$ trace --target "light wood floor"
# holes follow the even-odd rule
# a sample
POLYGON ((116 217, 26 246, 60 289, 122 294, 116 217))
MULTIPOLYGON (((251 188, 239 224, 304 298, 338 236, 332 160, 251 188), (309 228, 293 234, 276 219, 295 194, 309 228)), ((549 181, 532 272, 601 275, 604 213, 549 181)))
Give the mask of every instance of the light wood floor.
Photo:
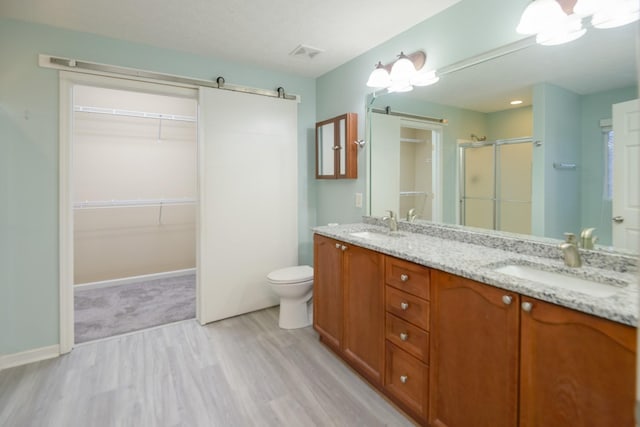
POLYGON ((37 426, 90 427, 113 426, 296 426, 408 426, 413 425, 320 343, 311 327, 288 331, 277 328, 278 310, 273 308, 221 321, 202 327, 194 320, 77 347, 69 354, 55 359, 0 371, 0 426, 23 427, 37 426))

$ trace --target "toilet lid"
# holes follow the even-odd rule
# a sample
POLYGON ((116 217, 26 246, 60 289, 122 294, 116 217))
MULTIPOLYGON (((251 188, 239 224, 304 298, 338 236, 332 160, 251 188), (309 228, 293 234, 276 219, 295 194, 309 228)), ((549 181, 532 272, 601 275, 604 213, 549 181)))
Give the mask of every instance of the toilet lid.
POLYGON ((282 283, 282 284, 308 281, 313 279, 313 268, 304 264, 303 266, 297 266, 285 268, 273 271, 266 276, 268 280, 273 283, 282 283))

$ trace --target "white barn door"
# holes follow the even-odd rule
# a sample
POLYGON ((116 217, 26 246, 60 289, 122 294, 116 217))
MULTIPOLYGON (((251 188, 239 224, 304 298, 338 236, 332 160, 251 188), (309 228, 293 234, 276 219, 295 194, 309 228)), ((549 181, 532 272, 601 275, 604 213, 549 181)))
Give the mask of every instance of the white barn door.
POLYGON ((612 117, 614 136, 614 166, 612 210, 613 214, 612 234, 614 247, 626 249, 636 253, 640 252, 640 175, 639 171, 640 163, 640 106, 639 99, 613 105, 612 117))
POLYGON ((199 302, 197 316, 202 324, 279 304, 267 284, 266 275, 273 270, 294 265, 298 263, 297 198, 297 102, 288 100, 216 89, 201 88, 199 103, 199 148, 200 197, 198 257, 199 272, 198 277, 199 302))

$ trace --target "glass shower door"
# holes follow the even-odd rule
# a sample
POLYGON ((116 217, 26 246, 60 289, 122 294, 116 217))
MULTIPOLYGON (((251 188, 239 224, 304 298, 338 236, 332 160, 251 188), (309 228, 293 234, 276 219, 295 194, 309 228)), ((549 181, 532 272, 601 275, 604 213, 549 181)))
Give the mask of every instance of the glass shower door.
POLYGON ((525 234, 531 234, 531 199, 532 177, 532 143, 523 143, 505 144, 497 147, 498 167, 497 199, 496 203, 497 207, 496 229, 511 232, 525 234))
POLYGON ((462 148, 461 158, 463 166, 462 174, 461 205, 462 209, 461 220, 463 225, 491 229, 495 229, 495 211, 494 207, 495 195, 495 158, 493 145, 474 147, 470 146, 462 148))

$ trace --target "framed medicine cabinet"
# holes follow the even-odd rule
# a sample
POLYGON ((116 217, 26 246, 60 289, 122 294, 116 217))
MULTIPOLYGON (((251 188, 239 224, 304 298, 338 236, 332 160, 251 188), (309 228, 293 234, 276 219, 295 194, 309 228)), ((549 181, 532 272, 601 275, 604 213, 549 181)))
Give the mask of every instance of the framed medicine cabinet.
POLYGON ((348 113, 316 123, 316 179, 353 179, 357 178, 357 152, 358 144, 356 143, 357 135, 357 113, 348 113))

